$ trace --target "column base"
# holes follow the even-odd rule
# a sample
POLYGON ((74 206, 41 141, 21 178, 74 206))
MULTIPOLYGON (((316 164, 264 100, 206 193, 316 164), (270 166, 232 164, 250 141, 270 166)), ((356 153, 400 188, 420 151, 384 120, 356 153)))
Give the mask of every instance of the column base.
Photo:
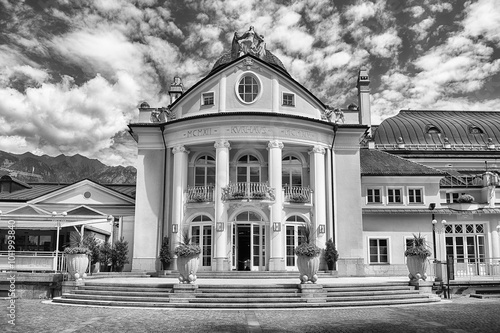
POLYGON ((215 271, 230 271, 231 269, 230 262, 228 258, 214 258, 214 264, 212 265, 212 269, 215 271))
POLYGON ((270 258, 269 261, 269 271, 286 271, 285 260, 284 258, 270 258))
POLYGON ((339 277, 358 276, 365 276, 364 262, 364 258, 339 258, 337 262, 337 269, 339 277))
POLYGON ((141 271, 152 272, 156 271, 157 258, 133 258, 132 263, 132 271, 141 271))

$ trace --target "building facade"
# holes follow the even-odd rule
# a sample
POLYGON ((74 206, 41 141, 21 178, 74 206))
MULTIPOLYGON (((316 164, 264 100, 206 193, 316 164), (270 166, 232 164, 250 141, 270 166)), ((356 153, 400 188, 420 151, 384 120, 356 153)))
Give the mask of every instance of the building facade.
POLYGON ((213 271, 245 270, 266 271, 296 270, 294 247, 300 243, 303 226, 309 222, 315 231, 315 241, 322 249, 327 239, 334 239, 340 255, 336 268, 339 276, 390 275, 407 275, 404 252, 413 234, 422 233, 432 246, 434 259, 443 260, 450 254, 456 261, 457 273, 472 271, 476 274, 491 272, 498 266, 500 217, 497 197, 500 120, 498 112, 404 111, 376 126, 371 126, 369 77, 366 70, 360 69, 357 82, 358 105, 351 104, 345 109, 335 109, 326 105, 290 76, 279 59, 266 49, 263 38, 252 29, 242 34, 235 34, 231 51, 218 60, 209 74, 187 90, 183 88, 181 78, 175 78, 170 89, 171 105, 156 109, 143 102, 139 109, 139 121, 128 126, 138 145, 137 191, 132 270, 159 270, 158 253, 162 238, 169 237, 173 251, 185 233, 202 247, 201 269, 213 271), (461 193, 474 196, 473 206, 464 207, 457 202, 461 193))

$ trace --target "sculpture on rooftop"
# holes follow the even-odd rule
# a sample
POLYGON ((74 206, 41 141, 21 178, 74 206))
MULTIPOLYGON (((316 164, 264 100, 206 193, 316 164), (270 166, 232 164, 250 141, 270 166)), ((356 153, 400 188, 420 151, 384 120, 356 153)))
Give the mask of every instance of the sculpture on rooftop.
POLYGON ((241 34, 235 31, 232 43, 231 58, 235 59, 246 54, 250 54, 259 58, 264 59, 266 52, 266 45, 264 41, 264 36, 259 34, 255 31, 253 26, 250 26, 249 30, 241 34))

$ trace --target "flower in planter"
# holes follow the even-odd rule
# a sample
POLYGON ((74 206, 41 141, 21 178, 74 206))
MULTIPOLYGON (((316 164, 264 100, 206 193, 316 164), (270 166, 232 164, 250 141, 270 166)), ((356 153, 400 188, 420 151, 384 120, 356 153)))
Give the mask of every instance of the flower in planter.
POLYGON ((243 198, 245 195, 245 193, 241 191, 237 191, 239 192, 234 192, 233 194, 233 198, 243 198))
POLYGON ((315 245, 313 239, 313 235, 314 231, 311 225, 312 224, 306 224, 305 228, 304 229, 304 242, 295 248, 295 251, 296 255, 301 256, 315 257, 319 255, 321 251, 319 247, 315 245))
POLYGON ((292 194, 294 195, 290 195, 290 202, 303 203, 308 201, 308 199, 306 195, 302 194, 292 194))
POLYGON ((185 257, 195 255, 199 255, 201 252, 201 248, 197 245, 191 244, 191 239, 189 236, 187 231, 186 230, 183 234, 183 239, 181 243, 175 248, 174 253, 176 255, 181 257, 185 257))
POLYGON ((64 249, 64 253, 67 254, 83 254, 90 255, 91 253, 90 249, 86 247, 67 247, 64 249))
POLYGON ((459 196, 457 200, 458 203, 470 203, 474 202, 475 198, 472 195, 468 194, 463 194, 459 196))
POLYGON ((266 197, 266 193, 262 192, 254 192, 252 195, 253 198, 264 198, 266 197))
POLYGON ((412 241, 412 245, 404 252, 405 256, 417 256, 423 259, 425 259, 430 256, 431 256, 431 252, 425 238, 419 234, 418 236, 414 234, 414 237, 412 241))

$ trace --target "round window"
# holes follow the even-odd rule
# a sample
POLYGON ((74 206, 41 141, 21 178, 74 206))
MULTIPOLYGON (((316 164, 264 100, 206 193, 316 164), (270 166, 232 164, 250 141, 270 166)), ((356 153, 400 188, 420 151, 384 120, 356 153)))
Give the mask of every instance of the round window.
POLYGON ((245 103, 250 103, 254 102, 257 98, 259 94, 260 88, 259 83, 256 78, 252 75, 244 75, 240 80, 238 84, 238 95, 241 100, 245 103))
POLYGON ((84 192, 84 197, 87 199, 91 197, 91 193, 89 191, 85 191, 87 192, 84 192))

